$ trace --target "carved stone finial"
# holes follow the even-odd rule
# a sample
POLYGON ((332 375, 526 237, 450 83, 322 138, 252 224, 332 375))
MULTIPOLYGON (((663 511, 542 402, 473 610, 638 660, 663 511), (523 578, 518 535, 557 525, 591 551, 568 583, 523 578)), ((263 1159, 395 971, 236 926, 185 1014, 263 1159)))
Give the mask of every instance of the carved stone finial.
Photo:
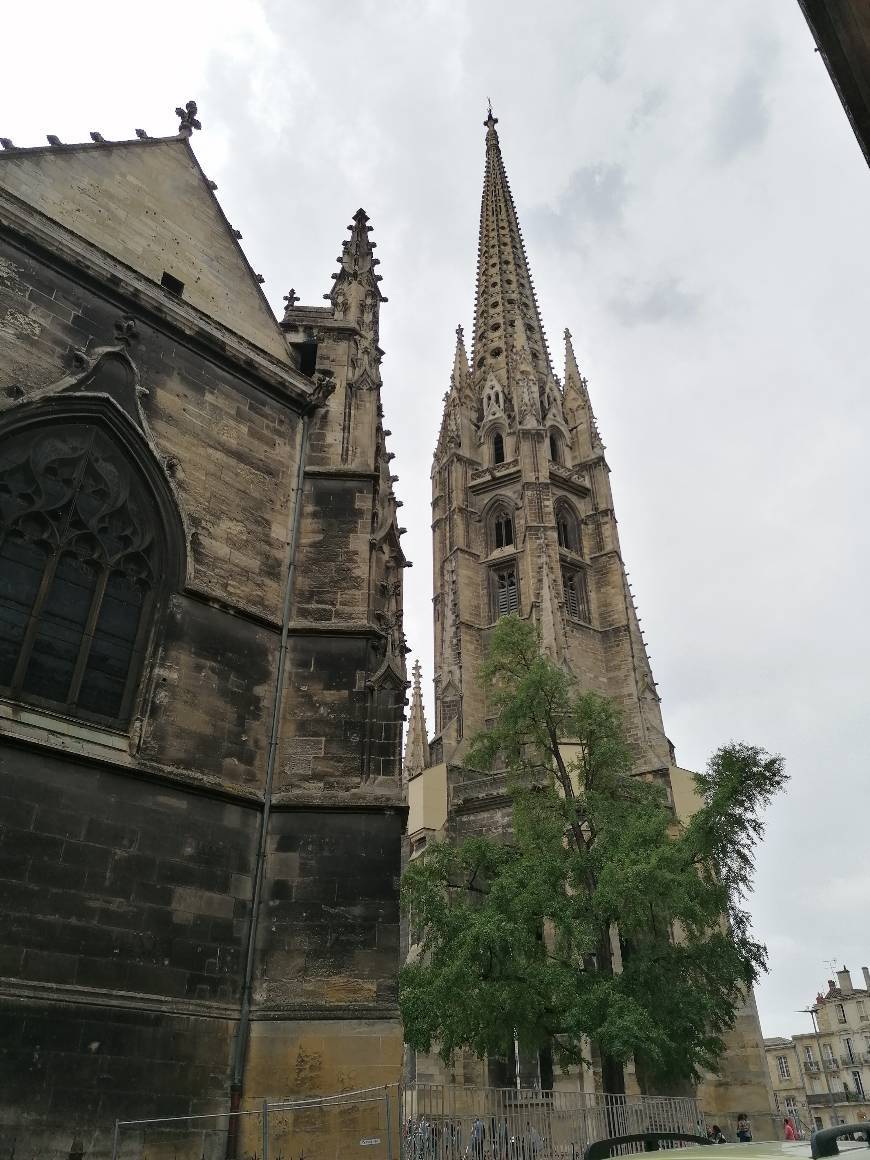
POLYGON ((105 139, 101 133, 97 131, 90 131, 90 137, 94 143, 106 143, 105 139))
POLYGON ((460 342, 464 341, 464 330, 463 325, 459 324, 456 329, 456 336, 458 341, 460 342))
POLYGON ((47 140, 52 147, 58 147, 63 144, 58 136, 53 134, 47 134, 47 140))
POLYGON ((4 150, 13 150, 15 147, 13 142, 10 138, 4 137, 0 137, 0 146, 4 150))
POLYGON ((175 111, 180 120, 179 129, 179 134, 190 137, 194 129, 200 130, 202 126, 200 122, 197 118, 198 107, 196 102, 192 100, 187 102, 184 108, 178 106, 175 111))
POLYGON ((136 137, 143 140, 148 139, 149 135, 144 129, 138 128, 134 130, 136 137))
POLYGON ((487 104, 488 102, 488 116, 484 123, 484 125, 488 131, 493 131, 499 119, 493 115, 491 102, 488 97, 487 104))
POLYGON ((566 327, 564 331, 564 337, 566 341, 571 341, 572 337, 573 337, 569 329, 566 327))

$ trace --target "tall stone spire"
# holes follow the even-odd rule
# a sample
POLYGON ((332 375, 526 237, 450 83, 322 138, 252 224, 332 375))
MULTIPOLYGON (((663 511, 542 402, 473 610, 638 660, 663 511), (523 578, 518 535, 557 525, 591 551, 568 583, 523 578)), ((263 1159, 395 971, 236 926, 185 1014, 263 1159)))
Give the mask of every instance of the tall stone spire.
POLYGON ((379 306, 388 300, 380 291, 381 276, 374 271, 381 261, 372 254, 377 244, 370 241, 368 235, 372 231, 367 214, 361 207, 355 214, 349 228, 351 236, 342 243, 342 252, 338 259, 340 269, 332 276, 334 284, 330 292, 323 296, 332 303, 336 319, 356 327, 363 337, 357 341, 356 355, 351 367, 353 380, 370 379, 369 386, 380 383, 380 360, 383 354, 379 347, 379 306))
POLYGON ((413 668, 413 684, 408 729, 405 748, 403 767, 403 780, 407 781, 429 765, 428 740, 422 696, 420 662, 416 661, 413 668))
POLYGON ((458 325, 456 329, 456 344, 453 369, 451 375, 451 386, 455 388, 461 397, 465 396, 470 373, 469 364, 464 341, 464 331, 462 326, 458 325))
POLYGON ((515 357, 527 361, 534 372, 542 376, 551 374, 550 360, 516 212, 502 158, 496 126, 498 120, 490 108, 486 122, 486 166, 481 208, 472 364, 476 378, 483 378, 490 370, 510 391, 512 374, 509 353, 514 350, 515 357))
POLYGON ((452 447, 458 449, 462 446, 462 404, 470 401, 470 374, 468 360, 465 348, 463 329, 461 325, 456 328, 457 341, 449 388, 444 397, 444 407, 435 454, 436 459, 445 454, 452 447))
POLYGON ((565 349, 564 396, 564 407, 571 415, 582 445, 579 449, 584 458, 604 450, 588 391, 587 381, 579 369, 573 346, 571 332, 566 328, 564 332, 565 349))

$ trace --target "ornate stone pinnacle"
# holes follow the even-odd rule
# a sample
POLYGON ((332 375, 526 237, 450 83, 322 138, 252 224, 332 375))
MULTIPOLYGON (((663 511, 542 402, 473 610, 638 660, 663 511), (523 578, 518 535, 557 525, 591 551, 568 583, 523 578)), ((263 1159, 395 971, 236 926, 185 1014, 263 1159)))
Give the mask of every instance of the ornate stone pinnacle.
POLYGON ((287 308, 289 309, 295 306, 299 299, 295 292, 295 288, 291 287, 290 292, 283 297, 283 301, 287 304, 287 308))
POLYGON ((488 114, 487 118, 483 123, 489 132, 490 131, 494 130, 495 126, 498 122, 498 118, 493 115, 491 102, 488 97, 487 103, 488 105, 488 114))
POLYGON ((459 324, 456 329, 456 336, 458 341, 463 343, 464 339, 464 330, 463 325, 459 324))
POLYGON ((180 120, 179 129, 179 134, 190 137, 194 129, 200 130, 202 126, 200 122, 197 118, 198 107, 196 102, 192 100, 187 102, 184 108, 178 106, 175 111, 180 120))

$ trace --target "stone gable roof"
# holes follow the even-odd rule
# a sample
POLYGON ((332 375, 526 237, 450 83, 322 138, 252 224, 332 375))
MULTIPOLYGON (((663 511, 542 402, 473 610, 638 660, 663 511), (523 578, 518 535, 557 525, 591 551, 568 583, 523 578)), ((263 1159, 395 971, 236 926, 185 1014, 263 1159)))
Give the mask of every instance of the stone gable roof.
POLYGON ((34 148, 16 148, 6 139, 0 157, 0 187, 155 283, 164 284, 164 274, 182 284, 181 296, 198 310, 286 364, 291 361, 279 324, 239 243, 240 235, 227 220, 214 193, 214 184, 205 177, 185 132, 171 137, 141 138, 115 142, 101 140, 67 145, 59 142, 34 148))

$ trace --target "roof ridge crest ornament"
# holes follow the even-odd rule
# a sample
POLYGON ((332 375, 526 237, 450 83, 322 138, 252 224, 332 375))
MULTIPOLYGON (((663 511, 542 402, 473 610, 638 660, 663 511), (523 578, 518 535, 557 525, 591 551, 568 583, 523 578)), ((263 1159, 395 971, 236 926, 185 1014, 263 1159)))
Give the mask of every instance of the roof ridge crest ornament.
POLYGON ((194 129, 199 130, 202 128, 201 123, 197 118, 198 108, 196 101, 190 99, 183 108, 179 106, 175 111, 176 115, 180 118, 180 122, 178 132, 180 136, 190 137, 194 129))

